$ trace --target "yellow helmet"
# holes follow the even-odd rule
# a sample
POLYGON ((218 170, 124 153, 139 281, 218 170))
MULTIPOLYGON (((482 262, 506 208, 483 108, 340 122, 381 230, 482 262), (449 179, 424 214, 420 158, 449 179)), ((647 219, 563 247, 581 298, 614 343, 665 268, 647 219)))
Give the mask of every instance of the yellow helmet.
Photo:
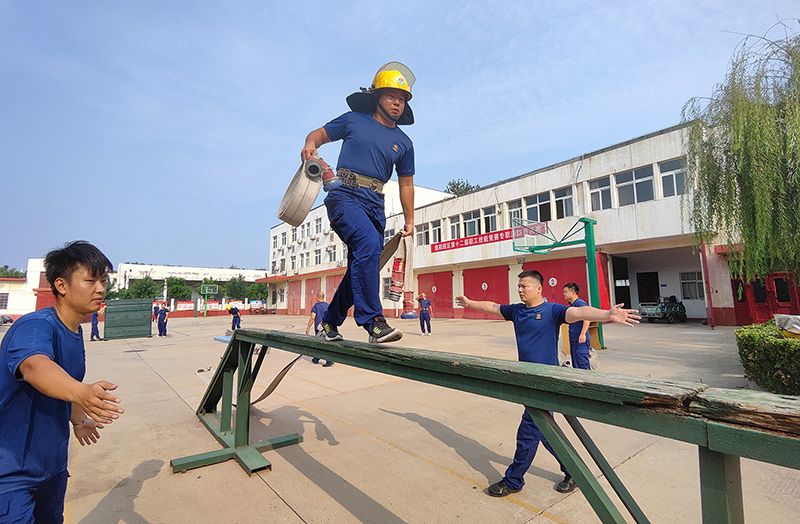
MULTIPOLYGON (((417 79, 412 71, 402 63, 394 61, 383 65, 375 75, 370 88, 363 88, 347 97, 346 101, 351 110, 364 113, 371 113, 376 110, 377 100, 375 96, 376 91, 387 88, 398 89, 406 93, 406 102, 412 98, 411 89, 417 79)), ((410 105, 406 103, 403 113, 397 121, 397 125, 409 125, 414 123, 414 116, 410 105)))
POLYGON ((375 76, 371 88, 375 91, 380 89, 389 88, 399 89, 407 94, 406 100, 410 100, 412 97, 411 88, 405 76, 398 70, 380 70, 375 76))

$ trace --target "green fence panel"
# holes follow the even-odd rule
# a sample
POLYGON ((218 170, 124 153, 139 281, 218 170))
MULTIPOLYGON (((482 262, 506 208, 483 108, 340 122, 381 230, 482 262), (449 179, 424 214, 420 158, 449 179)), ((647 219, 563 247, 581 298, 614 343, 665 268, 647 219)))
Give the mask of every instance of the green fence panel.
POLYGON ((124 300, 111 300, 106 303, 104 334, 104 339, 116 339, 148 337, 152 336, 152 299, 126 299, 124 300))

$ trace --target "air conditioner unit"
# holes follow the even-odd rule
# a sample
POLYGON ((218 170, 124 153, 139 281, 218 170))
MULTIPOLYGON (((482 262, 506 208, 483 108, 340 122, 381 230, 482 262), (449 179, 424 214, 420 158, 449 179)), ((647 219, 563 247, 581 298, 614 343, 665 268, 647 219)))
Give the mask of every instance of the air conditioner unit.
POLYGON ((336 264, 337 267, 342 267, 344 262, 342 261, 337 261, 336 264))
POLYGON ((328 235, 331 231, 331 230, 327 228, 323 230, 323 235, 328 235))

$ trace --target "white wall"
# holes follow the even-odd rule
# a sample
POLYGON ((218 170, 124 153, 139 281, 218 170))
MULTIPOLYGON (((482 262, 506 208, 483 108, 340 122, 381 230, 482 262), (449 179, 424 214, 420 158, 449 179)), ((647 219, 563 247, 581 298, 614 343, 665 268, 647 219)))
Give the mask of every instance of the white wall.
POLYGON ((26 280, 23 282, 0 282, 0 293, 9 293, 8 306, 6 309, 0 309, 0 313, 10 315, 23 315, 34 311, 36 306, 36 297, 34 291, 39 285, 40 275, 44 270, 43 263, 45 259, 39 258, 28 259, 26 271, 26 280))
POLYGON ((683 300, 680 279, 680 272, 701 271, 700 253, 692 253, 692 248, 678 248, 674 249, 620 255, 628 259, 628 267, 632 307, 639 308, 639 301, 636 272, 658 272, 660 288, 660 296, 667 297, 674 295, 682 301, 690 318, 707 318, 705 300, 683 300))

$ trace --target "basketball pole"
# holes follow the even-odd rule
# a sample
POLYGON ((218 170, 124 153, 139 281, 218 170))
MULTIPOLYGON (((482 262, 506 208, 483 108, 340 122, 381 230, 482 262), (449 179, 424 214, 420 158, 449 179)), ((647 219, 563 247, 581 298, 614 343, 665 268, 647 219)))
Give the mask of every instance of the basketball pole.
MULTIPOLYGON (((600 308, 600 300, 598 280, 598 274, 596 250, 594 232, 593 228, 597 221, 592 218, 582 217, 578 220, 584 224, 584 235, 586 250, 586 256, 588 272, 590 305, 596 308, 600 308)), ((598 323, 597 327, 598 341, 601 348, 605 349, 603 330, 602 323, 598 323)))

